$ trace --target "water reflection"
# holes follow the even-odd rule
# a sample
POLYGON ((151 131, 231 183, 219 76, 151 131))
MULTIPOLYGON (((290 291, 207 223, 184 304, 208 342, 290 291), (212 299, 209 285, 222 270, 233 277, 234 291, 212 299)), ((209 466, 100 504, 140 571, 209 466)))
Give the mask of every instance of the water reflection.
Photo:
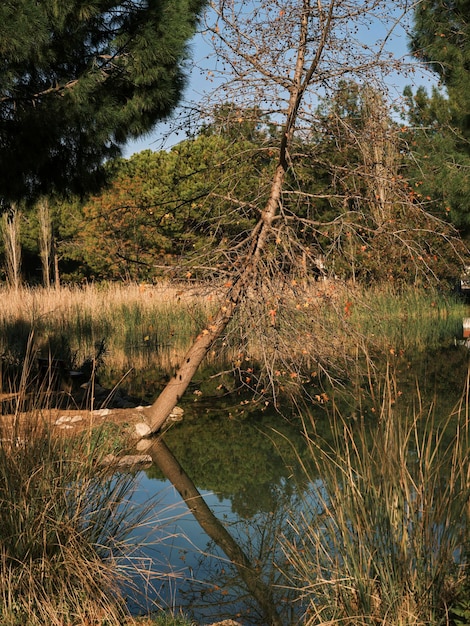
MULTIPOLYGON (((301 510, 302 501, 316 476, 303 470, 309 461, 302 424, 299 419, 287 420, 277 414, 262 412, 231 419, 226 411, 204 410, 202 404, 196 402, 186 408, 185 420, 165 433, 165 440, 175 456, 214 513, 241 548, 264 582, 272 587, 273 603, 281 612, 282 625, 297 624, 303 607, 289 601, 295 598, 295 592, 287 590, 281 574, 287 567, 279 550, 279 537, 290 533, 289 519, 301 510)), ((268 622, 217 542, 202 530, 158 466, 139 474, 139 499, 158 493, 160 498, 151 527, 153 545, 146 549, 145 556, 152 560, 147 587, 139 600, 146 611, 154 605, 179 607, 196 622, 233 618, 247 625, 260 625, 268 622)), ((354 380, 345 380, 335 391, 329 390, 329 402, 351 425, 368 423, 371 438, 380 419, 382 371, 387 370, 392 386, 390 397, 397 419, 418 407, 425 417, 428 406, 433 405, 438 419, 451 414, 462 395, 468 373, 468 350, 453 344, 427 354, 404 354, 394 350, 386 361, 375 363, 373 381, 367 368, 355 371, 354 380)), ((306 409, 312 418, 309 423, 316 434, 326 441, 330 440, 328 414, 325 408, 312 401, 306 409)))
POLYGON ((148 583, 140 595, 131 594, 130 604, 134 612, 147 612, 153 605, 179 607, 195 621, 236 618, 243 624, 293 624, 298 622, 297 608, 285 601, 290 592, 281 585, 279 535, 287 533, 289 512, 297 507, 302 483, 295 451, 306 447, 299 422, 290 423, 277 414, 266 417, 263 413, 255 419, 239 421, 186 415, 185 421, 172 429, 164 438, 178 451, 178 462, 161 441, 154 446, 155 466, 139 474, 136 502, 145 502, 147 498, 157 496, 151 523, 154 529, 150 542, 145 536, 149 529, 142 529, 133 538, 147 543, 143 553, 149 567, 148 583), (284 612, 281 618, 277 617, 275 606, 284 612), (196 484, 204 500, 199 501, 196 484), (176 489, 187 501, 184 505, 176 489), (163 477, 164 470, 173 482, 163 477))
MULTIPOLYGON (((141 554, 133 557, 141 559, 141 567, 147 568, 146 585, 136 576, 133 581, 141 587, 139 593, 129 592, 129 606, 134 613, 146 613, 152 609, 169 607, 181 610, 195 622, 200 623, 231 618, 247 625, 256 625, 276 623, 273 619, 267 619, 259 604, 247 590, 251 584, 246 584, 218 543, 204 532, 169 481, 149 478, 145 472, 140 472, 134 501, 145 503, 148 497, 156 497, 156 504, 149 525, 140 529, 132 538, 144 546, 141 554)), ((285 500, 285 493, 279 492, 278 505, 274 511, 257 513, 249 519, 243 518, 234 513, 230 501, 210 492, 202 491, 201 495, 214 514, 246 554, 246 561, 254 564, 253 572, 261 578, 271 589, 272 596, 269 600, 272 609, 276 606, 281 607, 282 617, 277 623, 285 625, 298 623, 295 606, 285 602, 289 592, 280 586, 281 576, 277 568, 282 560, 277 541, 280 533, 287 530, 288 511, 297 506, 296 499, 292 494, 285 500)))

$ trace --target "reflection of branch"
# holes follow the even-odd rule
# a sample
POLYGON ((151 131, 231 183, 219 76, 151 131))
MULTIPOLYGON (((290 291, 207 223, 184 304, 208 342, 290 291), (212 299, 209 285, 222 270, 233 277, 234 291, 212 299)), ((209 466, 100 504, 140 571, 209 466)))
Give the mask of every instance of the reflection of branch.
POLYGON ((281 620, 274 606, 271 589, 264 583, 244 552, 234 539, 213 513, 200 494, 196 487, 167 446, 161 437, 152 440, 151 445, 147 452, 151 455, 153 461, 178 491, 199 524, 207 534, 224 552, 234 565, 249 591, 256 600, 263 612, 268 623, 272 626, 282 626, 281 620))

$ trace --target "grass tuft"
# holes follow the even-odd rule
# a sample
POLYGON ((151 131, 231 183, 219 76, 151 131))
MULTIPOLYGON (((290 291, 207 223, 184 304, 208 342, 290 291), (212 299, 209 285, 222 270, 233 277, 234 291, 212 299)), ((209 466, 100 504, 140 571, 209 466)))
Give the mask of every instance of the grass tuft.
POLYGON ((383 392, 381 414, 377 424, 366 424, 364 420, 352 421, 334 411, 331 415, 332 437, 329 443, 308 435, 311 467, 303 466, 310 482, 310 490, 302 505, 302 512, 291 520, 292 536, 283 540, 292 586, 297 588, 306 607, 305 622, 307 626, 315 624, 424 626, 450 623, 448 617, 468 579, 470 468, 468 403, 463 401, 447 419, 438 422, 432 410, 401 415, 391 401, 392 380, 383 392))
MULTIPOLYGON (((103 624, 123 624, 128 614, 120 591, 122 579, 119 562, 126 549, 125 541, 134 526, 139 523, 141 513, 130 508, 129 499, 134 479, 131 474, 113 473, 100 462, 108 448, 106 440, 91 434, 71 440, 52 431, 48 409, 38 403, 48 395, 39 392, 32 401, 25 385, 20 385, 16 400, 15 415, 3 416, 0 421, 0 524, 2 540, 0 546, 0 624, 7 626, 23 626, 103 624)), ((29 378, 26 364, 24 380, 29 378)))

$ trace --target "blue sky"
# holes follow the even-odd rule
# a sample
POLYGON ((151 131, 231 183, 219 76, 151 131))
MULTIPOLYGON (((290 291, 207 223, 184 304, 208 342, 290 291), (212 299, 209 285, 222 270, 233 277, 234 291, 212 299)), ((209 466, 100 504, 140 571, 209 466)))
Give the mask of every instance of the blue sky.
MULTIPOLYGON (((211 58, 212 50, 204 40, 203 36, 200 34, 195 36, 190 46, 192 52, 188 72, 188 83, 182 100, 180 109, 177 109, 173 117, 177 116, 181 109, 194 103, 198 103, 204 95, 213 90, 214 86, 207 74, 214 62, 214 58, 211 58)), ((147 149, 158 150, 169 147, 173 145, 184 138, 184 134, 178 134, 174 133, 168 137, 176 123, 171 121, 164 123, 158 124, 152 133, 137 140, 129 142, 124 151, 124 156, 128 157, 137 152, 147 149)))
MULTIPOLYGON (((188 65, 188 84, 180 108, 175 111, 175 118, 187 108, 197 104, 206 95, 214 90, 214 74, 207 76, 217 62, 213 54, 212 47, 206 42, 202 33, 196 35, 191 44, 191 59, 188 65)), ((185 131, 171 132, 178 125, 177 120, 172 120, 157 125, 151 133, 137 140, 129 142, 124 150, 124 154, 126 158, 137 152, 147 149, 158 150, 168 148, 185 138, 185 131)), ((416 70, 406 75, 394 74, 388 80, 391 97, 399 99, 406 85, 424 85, 429 88, 436 83, 435 77, 416 66, 416 70)), ((405 58, 409 61, 413 61, 408 54, 408 38, 406 32, 407 23, 405 23, 396 29, 389 42, 389 49, 393 54, 395 58, 405 58)), ((376 31, 369 34, 370 37, 378 37, 380 33, 376 31)), ((389 3, 393 9, 393 0, 389 3)))

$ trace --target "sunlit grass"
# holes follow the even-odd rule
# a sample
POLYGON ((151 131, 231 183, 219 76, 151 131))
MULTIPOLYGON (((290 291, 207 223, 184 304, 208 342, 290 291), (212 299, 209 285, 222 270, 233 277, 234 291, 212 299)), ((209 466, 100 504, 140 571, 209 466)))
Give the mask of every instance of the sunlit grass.
POLYGON ((333 401, 328 416, 331 426, 331 435, 326 442, 315 433, 315 424, 306 418, 306 434, 310 451, 309 462, 302 465, 311 486, 302 503, 301 511, 291 512, 290 531, 284 539, 287 575, 306 607, 304 623, 308 626, 319 624, 418 626, 449 624, 450 615, 468 585, 470 468, 468 395, 465 391, 462 402, 443 419, 435 416, 432 406, 408 405, 400 411, 395 403, 393 377, 389 372, 383 381, 381 407, 374 421, 357 420, 338 412, 333 401))
POLYGON ((138 369, 148 366, 149 362, 158 363, 160 359, 162 367, 171 368, 200 330, 213 309, 213 302, 210 296, 194 294, 189 287, 178 285, 172 286, 164 284, 160 286, 117 285, 77 287, 63 287, 51 291, 40 288, 22 289, 16 292, 5 289, 0 294, 2 305, 0 312, 0 351, 5 362, 14 362, 24 354, 29 335, 33 330, 36 351, 46 357, 51 354, 55 357, 65 359, 70 367, 77 367, 95 355, 98 345, 104 342, 106 363, 109 368, 118 372, 117 378, 130 367, 138 369))
MULTIPOLYGON (((244 301, 235 320, 230 324, 227 335, 207 356, 206 361, 222 367, 239 367, 238 362, 248 361, 266 367, 271 383, 282 370, 295 382, 304 374, 317 368, 319 362, 323 368, 334 367, 352 357, 360 344, 369 352, 430 349, 461 336, 463 317, 467 315, 466 304, 449 294, 423 289, 408 288, 398 291, 387 285, 367 289, 337 281, 329 281, 298 285, 285 285, 244 301)), ((131 368, 135 371, 149 370, 169 373, 178 365, 193 340, 209 321, 218 304, 221 291, 214 287, 163 283, 158 285, 130 285, 112 284, 63 287, 49 290, 41 288, 2 289, 0 315, 0 352, 4 366, 21 360, 30 332, 34 332, 36 351, 44 356, 52 355, 66 360, 68 366, 77 367, 93 358, 99 345, 104 346, 103 358, 107 378, 114 384, 131 368)))

